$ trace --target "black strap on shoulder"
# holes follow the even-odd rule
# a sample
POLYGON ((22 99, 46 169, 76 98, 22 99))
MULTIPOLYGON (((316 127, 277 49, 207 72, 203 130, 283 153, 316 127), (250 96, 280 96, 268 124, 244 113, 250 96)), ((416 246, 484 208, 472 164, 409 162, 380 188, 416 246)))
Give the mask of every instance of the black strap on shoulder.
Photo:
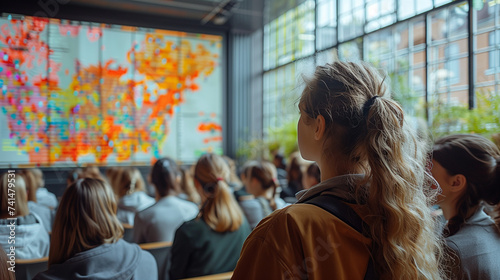
MULTIPOLYGON (((369 227, 366 224, 352 208, 347 205, 339 198, 335 196, 331 195, 319 195, 303 202, 307 204, 311 204, 319 207, 335 216, 360 233, 366 236, 364 229, 369 227)), ((375 272, 372 258, 370 257, 367 269, 364 280, 377 279, 375 272)))

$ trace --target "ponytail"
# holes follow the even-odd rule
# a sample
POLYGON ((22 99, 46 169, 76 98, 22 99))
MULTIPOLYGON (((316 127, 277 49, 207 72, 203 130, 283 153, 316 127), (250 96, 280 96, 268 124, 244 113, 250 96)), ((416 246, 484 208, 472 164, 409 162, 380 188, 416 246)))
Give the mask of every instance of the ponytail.
POLYGON ((377 274, 381 279, 440 279, 441 275, 439 265, 442 254, 440 238, 436 231, 438 221, 431 217, 430 198, 425 195, 432 192, 424 187, 426 180, 425 163, 426 157, 426 145, 416 137, 416 133, 405 123, 403 109, 387 96, 390 92, 385 81, 377 70, 365 63, 336 62, 322 66, 318 66, 312 79, 308 81, 300 100, 299 107, 302 116, 307 117, 306 122, 321 115, 325 120, 324 138, 322 152, 325 159, 336 156, 346 159, 341 168, 339 164, 333 164, 333 168, 340 168, 341 172, 366 174, 363 182, 354 182, 356 187, 355 192, 357 203, 365 206, 369 216, 365 216, 373 242, 371 251, 377 274))
POLYGON ((403 279, 432 279, 434 275, 438 275, 438 271, 421 270, 418 266, 404 267, 402 263, 415 263, 415 259, 421 257, 420 262, 427 262, 427 267, 432 267, 431 262, 435 262, 436 258, 423 258, 431 252, 440 249, 431 247, 437 242, 437 237, 432 232, 432 218, 430 209, 426 207, 430 204, 422 188, 425 179, 424 160, 424 154, 416 149, 419 145, 418 140, 410 134, 404 122, 404 114, 402 109, 395 101, 377 96, 374 96, 365 102, 362 112, 366 120, 365 129, 366 136, 358 147, 359 158, 366 158, 365 183, 369 184, 368 198, 358 189, 358 200, 365 200, 371 214, 371 236, 375 242, 373 253, 378 265, 377 271, 382 279, 390 279, 395 277, 403 279))
POLYGON ((227 165, 220 156, 213 154, 206 154, 201 157, 196 164, 194 175, 195 179, 201 184, 204 194, 207 197, 200 210, 198 217, 204 220, 210 228, 217 232, 232 232, 239 229, 243 222, 243 214, 230 189, 227 183, 227 179, 229 175, 229 169, 227 165))
POLYGON ((500 192, 500 151, 494 143, 487 139, 481 136, 473 134, 458 134, 444 137, 436 141, 433 150, 433 159, 437 162, 451 175, 462 174, 466 179, 467 185, 464 193, 458 200, 456 204, 457 215, 449 219, 447 227, 445 230, 445 236, 449 236, 453 235, 458 231, 468 218, 472 216, 481 205, 482 201, 492 206, 494 210, 490 214, 495 221, 500 234, 500 216, 499 212, 500 192))

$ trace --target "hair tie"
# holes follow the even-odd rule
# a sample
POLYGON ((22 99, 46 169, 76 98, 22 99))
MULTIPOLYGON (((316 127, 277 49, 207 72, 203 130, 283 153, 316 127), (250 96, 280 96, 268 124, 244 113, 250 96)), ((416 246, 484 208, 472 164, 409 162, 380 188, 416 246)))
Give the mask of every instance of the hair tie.
POLYGON ((224 181, 224 179, 219 177, 218 176, 217 181, 224 181))
POLYGON ((363 107, 363 116, 366 118, 370 109, 373 105, 375 101, 375 99, 381 97, 376 95, 377 96, 374 96, 365 102, 364 106, 363 107))

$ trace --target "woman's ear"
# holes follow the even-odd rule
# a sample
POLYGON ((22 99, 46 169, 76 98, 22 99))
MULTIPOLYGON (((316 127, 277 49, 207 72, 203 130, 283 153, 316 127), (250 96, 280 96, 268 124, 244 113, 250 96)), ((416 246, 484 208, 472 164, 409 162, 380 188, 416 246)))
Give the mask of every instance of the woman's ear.
POLYGON ((451 179, 451 191, 454 192, 461 192, 465 190, 467 184, 467 180, 465 176, 461 174, 456 174, 458 175, 453 175, 451 179))
POLYGON ((321 140, 323 137, 325 130, 325 120, 323 116, 322 115, 318 115, 315 120, 314 122, 315 126, 314 139, 317 140, 321 140))

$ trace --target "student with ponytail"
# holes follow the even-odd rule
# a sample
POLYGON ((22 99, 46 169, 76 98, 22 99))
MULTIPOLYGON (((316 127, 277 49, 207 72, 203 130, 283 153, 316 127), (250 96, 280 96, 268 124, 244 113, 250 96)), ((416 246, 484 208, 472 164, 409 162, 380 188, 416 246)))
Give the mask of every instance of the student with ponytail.
POLYGON ((255 228, 262 219, 272 213, 274 210, 283 208, 287 204, 284 200, 275 195, 278 187, 277 172, 276 167, 271 162, 259 162, 254 166, 252 166, 248 173, 246 188, 247 192, 253 195, 256 198, 240 201, 239 203, 245 214, 250 224, 251 228, 255 228))
POLYGON ((424 144, 419 142, 413 131, 405 121, 403 111, 399 105, 388 96, 390 92, 380 74, 366 63, 336 62, 317 67, 313 78, 307 82, 299 103, 298 140, 300 153, 304 159, 317 162, 321 172, 321 183, 297 193, 298 203, 276 211, 266 218, 253 231, 246 241, 232 279, 441 279, 439 264, 441 249, 436 221, 431 216, 430 202, 431 185, 426 183, 430 176, 425 173, 426 152, 424 144))
POLYGON ((441 207, 444 217, 448 221, 444 232, 450 258, 447 271, 451 272, 448 279, 500 279, 500 151, 494 143, 481 136, 464 134, 447 136, 436 141, 433 151, 433 163, 432 172, 443 192, 438 198, 438 203, 441 207), (492 207, 491 217, 484 212, 485 206, 492 207))
POLYGON ((214 154, 206 154, 201 157, 196 164, 194 174, 195 186, 201 197, 202 206, 196 219, 186 222, 176 231, 172 249, 172 263, 170 273, 171 279, 176 279, 194 277, 204 275, 221 273, 230 271, 235 268, 243 243, 250 232, 250 228, 232 193, 227 181, 230 174, 229 168, 223 158, 214 154))
POLYGON ((176 197, 181 191, 180 187, 181 175, 179 168, 175 162, 169 158, 162 158, 157 160, 152 169, 151 176, 151 182, 154 186, 156 191, 156 203, 153 205, 139 212, 135 215, 134 226, 134 242, 139 243, 159 242, 162 241, 171 242, 178 227, 184 222, 193 219, 198 214, 198 206, 192 202, 176 197))

